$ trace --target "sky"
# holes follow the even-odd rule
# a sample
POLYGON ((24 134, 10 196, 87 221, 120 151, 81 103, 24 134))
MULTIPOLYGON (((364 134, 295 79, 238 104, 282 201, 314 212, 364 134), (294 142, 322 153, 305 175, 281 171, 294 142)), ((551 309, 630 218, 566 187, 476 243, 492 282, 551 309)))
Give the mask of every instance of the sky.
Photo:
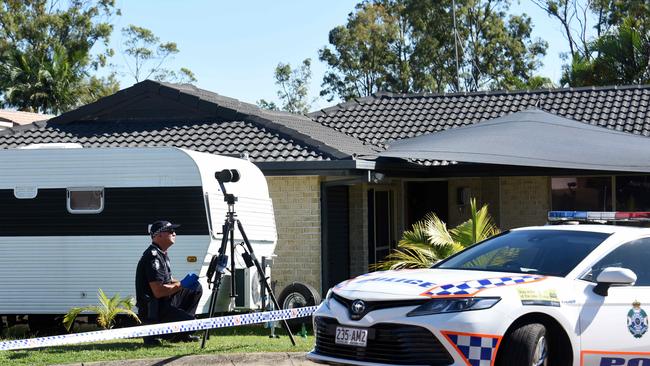
MULTIPOLYGON (((186 67, 193 71, 197 79, 196 86, 223 95, 251 103, 264 99, 278 102, 273 76, 274 70, 279 62, 290 64, 297 67, 306 58, 312 58, 312 77, 310 97, 317 99, 326 65, 318 60, 318 50, 327 45, 329 31, 336 26, 345 24, 349 14, 360 0, 121 0, 117 0, 117 6, 123 14, 112 19, 115 29, 110 43, 117 53, 112 62, 117 65, 121 87, 126 88, 136 81, 127 73, 124 57, 120 55, 122 38, 120 29, 132 24, 150 29, 163 41, 172 41, 177 43, 180 52, 165 64, 168 68, 177 70, 181 67, 186 67)), ((566 43, 558 24, 528 0, 523 0, 519 3, 515 0, 511 10, 515 13, 525 12, 533 18, 534 30, 533 37, 543 38, 550 44, 540 74, 557 82, 561 75, 561 64, 560 53, 566 51, 566 43)), ((311 111, 327 107, 336 103, 320 98, 312 104, 311 111)))

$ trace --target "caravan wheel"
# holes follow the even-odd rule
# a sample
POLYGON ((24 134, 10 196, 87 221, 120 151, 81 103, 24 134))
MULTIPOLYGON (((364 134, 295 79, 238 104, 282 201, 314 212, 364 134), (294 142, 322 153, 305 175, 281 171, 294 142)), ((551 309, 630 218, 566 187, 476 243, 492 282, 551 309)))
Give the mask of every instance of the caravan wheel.
MULTIPOLYGON (((321 295, 310 285, 298 282, 295 282, 290 284, 282 290, 278 299, 278 303, 282 309, 288 309, 295 308, 318 305, 321 301, 321 295)), ((293 333, 301 330, 302 323, 309 328, 311 325, 311 320, 308 316, 304 318, 290 319, 287 322, 293 333)))

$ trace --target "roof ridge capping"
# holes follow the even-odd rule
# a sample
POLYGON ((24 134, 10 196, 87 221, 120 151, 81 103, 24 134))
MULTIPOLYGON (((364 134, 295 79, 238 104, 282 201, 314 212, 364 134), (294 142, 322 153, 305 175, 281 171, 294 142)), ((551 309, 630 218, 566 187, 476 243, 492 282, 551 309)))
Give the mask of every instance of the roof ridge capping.
MULTIPOLYGON (((226 108, 253 122, 266 126, 289 136, 326 153, 335 158, 342 159, 350 157, 354 154, 345 151, 334 141, 327 134, 337 134, 339 139, 345 138, 358 143, 360 147, 366 146, 363 142, 355 139, 341 132, 319 124, 307 115, 277 110, 267 110, 253 104, 240 101, 234 98, 225 97, 213 92, 193 86, 164 83, 160 84, 165 87, 171 88, 198 98, 208 103, 212 103, 221 108, 226 108), (311 134, 300 126, 321 129, 320 133, 311 134)), ((370 146, 367 151, 359 151, 363 153, 374 151, 370 146)))

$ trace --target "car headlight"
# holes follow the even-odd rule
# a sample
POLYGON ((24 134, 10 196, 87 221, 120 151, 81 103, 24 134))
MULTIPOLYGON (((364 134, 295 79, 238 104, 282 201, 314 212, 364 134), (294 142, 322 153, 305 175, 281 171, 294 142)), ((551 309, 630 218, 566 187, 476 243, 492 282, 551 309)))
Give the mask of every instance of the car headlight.
POLYGON ((479 310, 491 308, 502 299, 498 297, 472 297, 470 298, 456 298, 446 299, 442 298, 438 299, 433 299, 407 313, 408 317, 416 316, 429 315, 454 312, 459 312, 473 310, 479 310))

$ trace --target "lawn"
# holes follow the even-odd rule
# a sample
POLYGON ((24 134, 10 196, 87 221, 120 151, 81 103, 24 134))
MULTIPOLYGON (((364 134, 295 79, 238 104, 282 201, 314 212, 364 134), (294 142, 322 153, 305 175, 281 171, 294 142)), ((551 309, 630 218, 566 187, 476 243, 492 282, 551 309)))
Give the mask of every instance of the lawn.
POLYGON ((45 365, 132 359, 155 358, 204 354, 246 353, 257 352, 308 352, 313 346, 315 340, 310 330, 308 337, 294 336, 296 343, 295 348, 283 329, 275 329, 280 338, 269 338, 270 330, 259 326, 246 326, 212 330, 211 335, 204 349, 199 348, 201 342, 189 343, 172 343, 164 341, 162 346, 148 347, 143 345, 142 339, 129 339, 108 341, 89 344, 74 345, 37 349, 10 351, 0 351, 0 365, 45 365))

